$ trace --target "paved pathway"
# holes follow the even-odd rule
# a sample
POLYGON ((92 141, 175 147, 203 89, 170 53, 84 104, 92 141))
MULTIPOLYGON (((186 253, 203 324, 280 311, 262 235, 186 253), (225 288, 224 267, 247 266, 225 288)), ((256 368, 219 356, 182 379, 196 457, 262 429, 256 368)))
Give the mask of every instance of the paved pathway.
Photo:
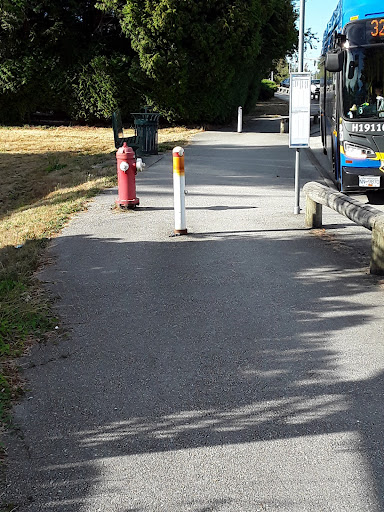
MULTIPOLYGON (((284 512, 378 512, 384 510, 383 428, 384 424, 383 393, 384 346, 383 339, 383 287, 380 279, 369 275, 369 233, 331 211, 323 214, 329 229, 312 234, 304 228, 304 215, 294 216, 294 151, 287 149, 287 135, 272 132, 270 123, 249 122, 248 133, 208 132, 200 134, 186 151, 188 237, 169 238, 173 230, 171 155, 167 155, 138 177, 137 187, 142 206, 135 212, 118 212, 111 210, 116 193, 114 189, 99 196, 85 213, 76 216, 51 247, 54 263, 40 275, 58 299, 57 308, 70 334, 58 343, 35 348, 23 362, 30 389, 14 412, 20 435, 9 439, 8 503, 14 502, 18 512, 284 512)), ((322 178, 304 154, 302 182, 322 178)))

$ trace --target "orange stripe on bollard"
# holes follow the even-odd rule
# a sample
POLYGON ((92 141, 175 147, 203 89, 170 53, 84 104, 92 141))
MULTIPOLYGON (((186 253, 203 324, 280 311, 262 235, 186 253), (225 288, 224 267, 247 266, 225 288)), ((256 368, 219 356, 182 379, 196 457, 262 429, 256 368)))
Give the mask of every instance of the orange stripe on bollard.
POLYGON ((178 148, 174 148, 173 153, 173 173, 182 176, 180 175, 185 175, 184 164, 184 152, 183 148, 179 147, 178 148))

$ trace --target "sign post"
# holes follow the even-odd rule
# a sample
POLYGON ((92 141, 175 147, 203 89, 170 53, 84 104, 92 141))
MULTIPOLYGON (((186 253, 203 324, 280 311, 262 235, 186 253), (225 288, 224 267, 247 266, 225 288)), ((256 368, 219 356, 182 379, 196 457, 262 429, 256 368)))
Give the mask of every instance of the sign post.
POLYGON ((305 0, 300 0, 299 37, 298 68, 298 73, 291 73, 290 86, 290 105, 289 120, 290 128, 289 147, 296 147, 295 178, 295 201, 294 214, 300 214, 300 148, 309 147, 310 123, 310 89, 311 79, 309 73, 303 73, 304 53, 304 34, 305 12, 305 0))
POLYGON ((300 148, 304 148, 309 147, 310 131, 311 88, 311 73, 297 72, 299 73, 291 73, 290 84, 289 134, 289 148, 296 148, 295 175, 295 203, 294 214, 300 214, 300 148))

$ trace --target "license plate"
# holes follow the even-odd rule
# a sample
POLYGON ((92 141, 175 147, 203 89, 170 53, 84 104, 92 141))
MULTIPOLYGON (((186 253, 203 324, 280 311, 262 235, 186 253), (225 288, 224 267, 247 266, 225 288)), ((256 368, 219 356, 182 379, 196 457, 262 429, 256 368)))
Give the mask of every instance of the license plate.
POLYGON ((368 187, 366 188, 373 187, 380 187, 380 176, 359 176, 359 186, 362 187, 368 187))

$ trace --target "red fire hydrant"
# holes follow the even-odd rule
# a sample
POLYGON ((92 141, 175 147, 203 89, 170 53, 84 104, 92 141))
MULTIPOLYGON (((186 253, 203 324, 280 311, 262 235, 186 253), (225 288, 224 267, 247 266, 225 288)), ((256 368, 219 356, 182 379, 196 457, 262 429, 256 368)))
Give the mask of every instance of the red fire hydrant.
POLYGON ((135 154, 132 148, 127 146, 127 142, 124 142, 122 147, 118 149, 116 154, 117 164, 118 186, 118 198, 115 203, 122 207, 133 208, 139 204, 139 198, 136 197, 136 190, 135 177, 137 173, 135 154))

